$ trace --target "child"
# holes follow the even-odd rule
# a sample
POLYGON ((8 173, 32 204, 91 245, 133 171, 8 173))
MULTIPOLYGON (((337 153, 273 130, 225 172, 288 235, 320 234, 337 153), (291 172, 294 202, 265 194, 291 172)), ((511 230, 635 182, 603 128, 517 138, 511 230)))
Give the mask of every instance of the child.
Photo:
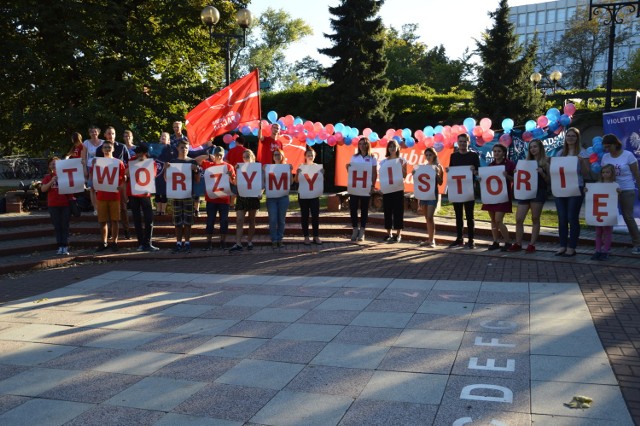
MULTIPOLYGON (((104 252, 108 247, 108 224, 111 223, 111 248, 114 252, 118 251, 118 238, 119 222, 121 218, 120 208, 121 190, 125 183, 125 167, 123 162, 118 159, 119 163, 117 178, 118 186, 115 192, 96 190, 97 207, 98 220, 100 224, 101 234, 101 243, 95 252, 104 252)), ((108 158, 113 159, 114 143, 109 140, 105 140, 101 147, 104 158, 108 158)), ((93 173, 97 173, 95 164, 94 163, 93 173)))
MULTIPOLYGON (((191 233, 191 228, 194 222, 193 205, 192 194, 188 198, 180 199, 172 199, 173 217, 176 239, 176 245, 172 251, 175 254, 180 252, 191 253, 191 245, 190 241, 191 233), (182 240, 184 236, 184 245, 182 240)), ((192 176, 192 191, 194 182, 199 182, 200 178, 199 168, 195 160, 187 157, 189 150, 189 146, 187 140, 182 140, 177 144, 178 158, 171 160, 172 163, 186 163, 191 165, 192 176)), ((167 162, 165 170, 165 178, 170 164, 167 162)))
POLYGON ((56 237, 56 241, 59 248, 56 254, 61 255, 69 255, 68 246, 70 212, 69 203, 69 197, 58 193, 58 187, 57 176, 55 170, 55 164, 59 157, 53 157, 48 161, 49 174, 45 175, 41 185, 41 191, 47 193, 47 203, 52 223, 54 227, 56 237))
MULTIPOLYGON (((612 226, 596 226, 596 237, 595 242, 596 250, 594 254, 591 258, 591 260, 595 260, 604 261, 608 259, 608 253, 610 249, 612 240, 613 228, 612 226)), ((603 166, 600 173, 599 182, 608 183, 616 183, 615 168, 611 163, 603 166)), ((620 188, 616 188, 619 194, 621 192, 620 188)))

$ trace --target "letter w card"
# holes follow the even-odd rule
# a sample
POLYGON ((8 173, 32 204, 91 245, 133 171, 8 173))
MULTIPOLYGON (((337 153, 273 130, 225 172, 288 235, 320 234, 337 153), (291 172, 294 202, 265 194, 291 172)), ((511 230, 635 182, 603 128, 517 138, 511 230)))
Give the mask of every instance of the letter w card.
POLYGON ((615 226, 618 222, 618 197, 617 188, 619 187, 617 183, 590 183, 586 185, 587 191, 585 195, 585 220, 587 225, 596 226, 615 226))

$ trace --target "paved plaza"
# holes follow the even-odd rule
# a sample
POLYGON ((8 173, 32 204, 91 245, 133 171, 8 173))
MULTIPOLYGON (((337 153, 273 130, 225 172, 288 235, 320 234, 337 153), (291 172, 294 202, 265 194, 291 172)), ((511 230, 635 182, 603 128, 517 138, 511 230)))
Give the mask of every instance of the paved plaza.
MULTIPOLYGON (((600 277, 589 265, 504 259, 500 257, 375 248, 357 251, 257 253, 189 261, 117 262, 39 272, 11 278, 53 290, 0 305, 0 424, 95 425, 123 424, 156 425, 457 425, 471 424, 516 425, 634 425, 629 409, 635 401, 625 400, 610 364, 616 340, 625 341, 620 335, 603 338, 604 301, 586 275, 600 277), (591 408, 572 409, 565 406, 576 394, 592 397, 591 408)), ((637 270, 621 279, 635 279, 637 270)))

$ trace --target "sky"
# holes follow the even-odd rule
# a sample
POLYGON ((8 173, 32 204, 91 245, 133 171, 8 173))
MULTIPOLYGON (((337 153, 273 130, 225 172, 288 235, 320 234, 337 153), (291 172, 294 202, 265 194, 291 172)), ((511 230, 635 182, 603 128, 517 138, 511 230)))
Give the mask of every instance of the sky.
MULTIPOLYGON (((447 55, 451 59, 459 59, 466 48, 475 49, 475 39, 479 39, 483 31, 493 25, 487 13, 497 9, 500 0, 386 0, 379 14, 385 26, 392 26, 398 30, 405 24, 415 23, 419 25, 417 33, 421 36, 419 40, 430 48, 443 44, 447 55)), ((341 0, 251 0, 248 8, 256 18, 265 10, 270 7, 276 10, 282 9, 288 12, 292 18, 301 18, 313 28, 314 34, 295 43, 289 48, 287 54, 290 64, 308 55, 327 66, 332 63, 332 59, 318 53, 317 48, 331 47, 329 41, 322 33, 331 33, 329 7, 339 5, 341 0)), ((509 7, 532 3, 541 3, 541 0, 509 0, 509 7)))

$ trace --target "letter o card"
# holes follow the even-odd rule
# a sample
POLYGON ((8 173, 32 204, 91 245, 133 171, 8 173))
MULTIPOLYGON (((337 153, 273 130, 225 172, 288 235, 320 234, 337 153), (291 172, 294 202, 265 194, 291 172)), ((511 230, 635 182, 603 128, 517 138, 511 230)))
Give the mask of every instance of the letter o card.
POLYGON ((151 159, 147 159, 142 161, 129 161, 129 170, 131 193, 133 195, 141 195, 152 194, 156 192, 155 185, 155 160, 151 159))
POLYGON ((618 183, 590 183, 586 185, 587 190, 585 196, 585 220, 587 225, 596 226, 615 226, 618 222, 618 197, 617 188, 619 188, 618 183))
POLYGON ((55 162, 56 174, 58 177, 58 190, 59 194, 73 194, 83 192, 85 183, 84 170, 81 159, 70 159, 66 160, 58 160, 55 162))
POLYGON ((479 175, 481 179, 480 185, 481 193, 481 199, 484 204, 497 204, 507 202, 509 201, 508 187, 506 178, 504 175, 505 165, 498 166, 482 167, 479 170, 479 175))
POLYGON ((255 162, 251 163, 239 163, 236 174, 237 178, 237 187, 239 196, 256 198, 261 196, 263 187, 263 177, 262 164, 260 163, 255 162))
POLYGON ((437 195, 437 184, 436 180, 437 174, 434 166, 430 165, 421 165, 413 168, 415 173, 413 174, 414 184, 414 197, 419 200, 436 200, 437 195))
POLYGON ((314 164, 312 165, 300 165, 299 168, 298 180, 299 186, 298 190, 300 199, 311 199, 319 197, 324 193, 324 176, 322 172, 323 168, 320 164, 314 164))

